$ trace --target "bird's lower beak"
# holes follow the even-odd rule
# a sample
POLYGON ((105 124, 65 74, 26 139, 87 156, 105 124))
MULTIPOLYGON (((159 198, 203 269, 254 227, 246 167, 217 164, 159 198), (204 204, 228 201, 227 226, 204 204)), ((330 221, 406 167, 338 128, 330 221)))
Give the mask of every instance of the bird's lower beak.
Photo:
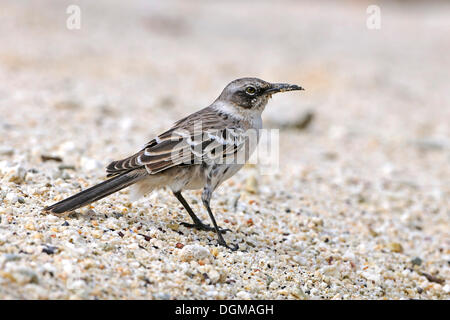
POLYGON ((282 92, 298 90, 305 90, 305 89, 297 85, 288 84, 280 83, 273 83, 265 92, 266 94, 270 94, 270 95, 275 93, 282 92))

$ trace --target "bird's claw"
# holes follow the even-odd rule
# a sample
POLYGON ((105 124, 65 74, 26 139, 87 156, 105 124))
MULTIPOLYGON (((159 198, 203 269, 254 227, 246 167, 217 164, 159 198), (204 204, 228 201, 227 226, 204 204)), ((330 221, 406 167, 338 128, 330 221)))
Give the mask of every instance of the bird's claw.
POLYGON ((237 251, 239 249, 239 245, 238 244, 234 244, 228 245, 222 238, 222 242, 221 239, 218 240, 219 245, 226 247, 226 248, 231 250, 232 251, 237 251))
MULTIPOLYGON (((198 230, 205 231, 211 231, 215 232, 215 228, 209 225, 201 223, 195 223, 193 224, 182 222, 181 225, 186 227, 189 228, 194 228, 198 230)), ((219 228, 219 232, 223 234, 224 234, 229 231, 231 232, 233 230, 227 229, 219 228)))

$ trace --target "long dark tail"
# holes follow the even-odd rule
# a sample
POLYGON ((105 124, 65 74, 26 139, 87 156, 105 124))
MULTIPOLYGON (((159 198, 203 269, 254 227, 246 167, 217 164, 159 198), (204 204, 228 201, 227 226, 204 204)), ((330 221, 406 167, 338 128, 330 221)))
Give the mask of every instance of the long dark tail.
POLYGON ((52 213, 63 213, 69 211, 71 211, 101 199, 133 184, 146 176, 140 170, 136 170, 122 174, 107 180, 81 192, 43 209, 52 213))

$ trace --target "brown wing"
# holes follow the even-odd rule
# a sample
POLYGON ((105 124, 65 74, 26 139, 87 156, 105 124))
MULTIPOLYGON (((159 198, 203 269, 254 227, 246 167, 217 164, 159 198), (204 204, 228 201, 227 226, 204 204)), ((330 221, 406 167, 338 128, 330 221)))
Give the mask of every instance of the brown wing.
MULTIPOLYGON (((147 143, 145 147, 137 153, 123 160, 114 161, 107 166, 108 177, 124 173, 139 168, 145 167, 149 173, 154 174, 178 165, 189 165, 202 162, 208 153, 208 157, 217 158, 223 153, 227 153, 234 152, 236 148, 235 144, 238 143, 238 139, 225 139, 227 130, 235 127, 235 123, 226 116, 218 114, 216 111, 208 107, 185 118, 175 123, 174 127, 147 143)), ((239 139, 239 143, 243 142, 239 139)))

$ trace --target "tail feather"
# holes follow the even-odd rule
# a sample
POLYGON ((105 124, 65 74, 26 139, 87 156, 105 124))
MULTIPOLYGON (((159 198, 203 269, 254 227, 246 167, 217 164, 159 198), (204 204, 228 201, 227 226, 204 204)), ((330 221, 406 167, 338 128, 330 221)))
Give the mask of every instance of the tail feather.
POLYGON ((146 175, 137 170, 119 175, 100 183, 81 192, 45 208, 44 211, 55 213, 63 213, 68 211, 72 211, 86 205, 101 199, 107 196, 131 185, 142 179, 146 175))

